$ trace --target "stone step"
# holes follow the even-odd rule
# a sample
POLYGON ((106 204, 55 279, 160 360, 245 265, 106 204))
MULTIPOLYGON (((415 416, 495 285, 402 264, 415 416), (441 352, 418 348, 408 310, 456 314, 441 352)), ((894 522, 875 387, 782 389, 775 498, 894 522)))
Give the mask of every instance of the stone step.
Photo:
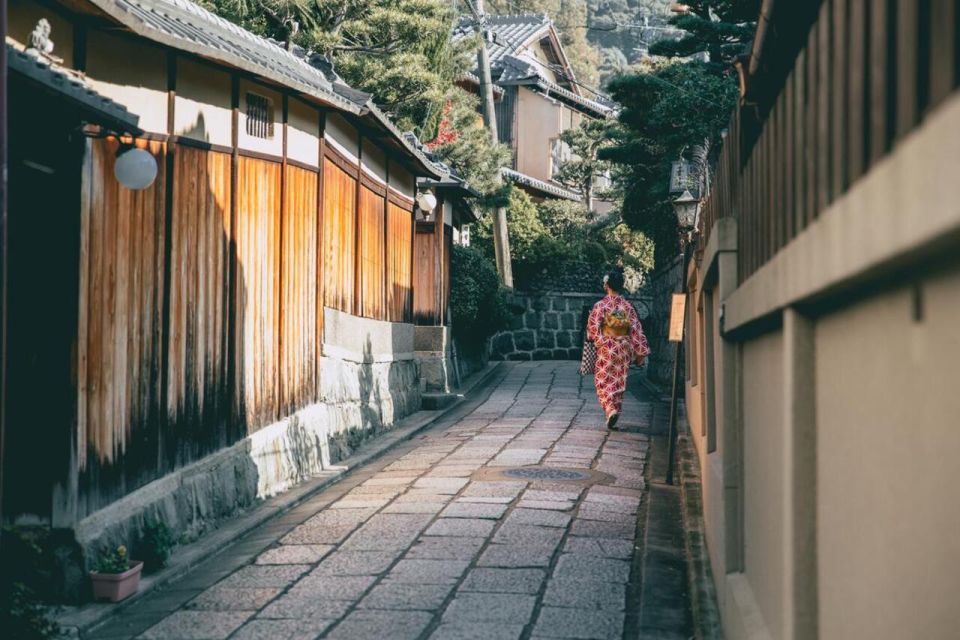
POLYGON ((456 402, 460 395, 449 393, 421 393, 422 404, 421 407, 424 410, 441 410, 449 407, 456 402))

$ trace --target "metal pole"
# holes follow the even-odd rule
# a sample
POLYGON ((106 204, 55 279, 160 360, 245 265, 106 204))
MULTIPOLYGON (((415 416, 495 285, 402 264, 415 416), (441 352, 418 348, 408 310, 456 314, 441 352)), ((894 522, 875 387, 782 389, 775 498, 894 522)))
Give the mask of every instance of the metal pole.
MULTIPOLYGON (((485 125, 489 132, 494 145, 499 144, 494 99, 493 85, 491 75, 489 56, 487 49, 487 31, 483 0, 475 0, 475 3, 467 2, 474 17, 478 32, 481 36, 480 46, 477 53, 478 66, 480 77, 480 91, 483 116, 485 125)), ((493 237, 497 269, 506 287, 513 289, 512 266, 505 207, 498 207, 494 213, 493 222, 493 237)))
MULTIPOLYGON (((673 485, 674 460, 676 443, 678 400, 680 384, 680 357, 682 341, 677 341, 675 345, 674 369, 669 428, 668 433, 668 464, 665 481, 668 484, 673 485)), ((684 242, 682 249, 681 278, 681 293, 687 294, 687 274, 688 252, 691 242, 684 242)), ((685 305, 684 310, 685 317, 689 306, 685 305)))
MULTIPOLYGON (((8 80, 6 50, 6 45, 0 46, 0 523, 3 522, 2 506, 3 490, 3 467, 5 420, 6 365, 7 355, 7 257, 8 235, 7 186, 8 171, 7 160, 7 110, 8 80)), ((5 41, 7 30, 7 0, 0 0, 0 40, 5 41)))

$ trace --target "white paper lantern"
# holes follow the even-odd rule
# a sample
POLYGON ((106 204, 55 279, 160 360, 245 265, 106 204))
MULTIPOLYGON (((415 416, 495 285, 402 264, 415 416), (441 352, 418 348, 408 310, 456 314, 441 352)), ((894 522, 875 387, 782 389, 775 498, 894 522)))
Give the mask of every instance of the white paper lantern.
POLYGON ((437 197, 430 191, 420 192, 416 199, 418 207, 426 214, 428 214, 433 211, 437 204, 437 197))
POLYGON ((125 187, 132 190, 142 190, 150 186, 156 178, 158 171, 156 159, 148 151, 137 148, 133 148, 121 153, 117 158, 115 163, 114 172, 116 179, 125 187))

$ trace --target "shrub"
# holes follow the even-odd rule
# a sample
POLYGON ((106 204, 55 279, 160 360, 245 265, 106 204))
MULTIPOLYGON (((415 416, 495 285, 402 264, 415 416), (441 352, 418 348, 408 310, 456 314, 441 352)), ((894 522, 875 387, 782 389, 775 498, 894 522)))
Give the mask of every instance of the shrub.
POLYGON ((16 527, 4 527, 1 532, 3 553, 0 563, 4 569, 0 572, 0 627, 5 637, 29 640, 45 640, 59 636, 60 630, 58 625, 47 618, 47 611, 34 587, 40 578, 45 572, 42 567, 44 561, 42 549, 32 538, 16 527))
POLYGON ((149 572, 156 571, 164 567, 176 542, 175 536, 165 522, 159 520, 145 525, 143 537, 139 546, 139 552, 144 564, 145 570, 149 572))
POLYGON ((451 310, 453 331, 460 342, 467 348, 478 348, 490 336, 506 327, 509 319, 509 312, 506 300, 506 293, 501 285, 499 277, 491 261, 480 251, 474 248, 454 245, 451 257, 451 310))

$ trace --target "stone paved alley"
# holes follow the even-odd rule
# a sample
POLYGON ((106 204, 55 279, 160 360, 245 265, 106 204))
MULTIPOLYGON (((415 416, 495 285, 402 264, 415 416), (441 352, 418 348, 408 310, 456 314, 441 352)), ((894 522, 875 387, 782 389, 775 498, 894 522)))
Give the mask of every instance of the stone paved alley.
POLYGON ((151 595, 87 635, 96 638, 144 638, 154 640, 229 638, 233 640, 322 638, 460 639, 689 637, 684 633, 644 634, 639 620, 649 437, 654 404, 628 392, 622 424, 628 432, 606 432, 590 381, 577 375, 575 362, 506 364, 495 382, 427 431, 245 536, 179 581, 151 595), (544 480, 530 470, 549 469, 544 480))

